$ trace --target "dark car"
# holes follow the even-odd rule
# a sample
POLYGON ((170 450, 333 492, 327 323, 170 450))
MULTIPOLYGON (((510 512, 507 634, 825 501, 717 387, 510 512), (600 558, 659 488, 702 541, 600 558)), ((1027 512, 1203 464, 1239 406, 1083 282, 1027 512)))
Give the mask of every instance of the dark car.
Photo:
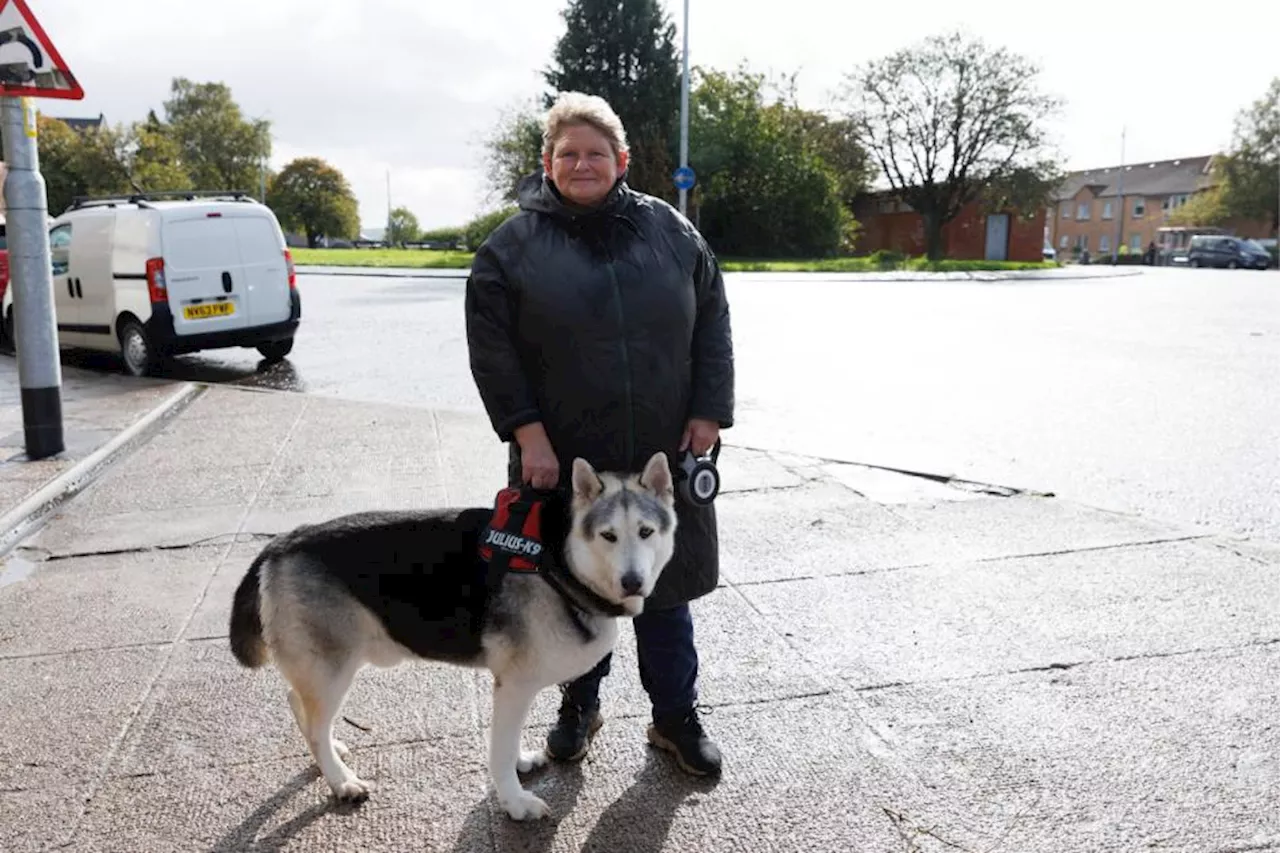
POLYGON ((1194 267, 1210 267, 1234 269, 1241 268, 1265 270, 1271 265, 1271 254, 1254 241, 1230 236, 1218 235, 1196 235, 1191 238, 1187 253, 1187 263, 1194 267))

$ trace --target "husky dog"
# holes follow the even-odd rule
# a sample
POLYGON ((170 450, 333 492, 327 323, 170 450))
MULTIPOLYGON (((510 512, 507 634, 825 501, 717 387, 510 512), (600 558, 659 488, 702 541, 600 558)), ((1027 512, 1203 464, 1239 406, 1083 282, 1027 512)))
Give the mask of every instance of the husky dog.
POLYGON ((489 669, 494 682, 489 767, 500 805, 516 820, 546 817, 547 804, 521 786, 518 775, 546 764, 545 752, 521 750, 521 729, 538 691, 585 674, 615 647, 618 617, 638 615, 673 553, 676 522, 672 476, 665 453, 654 453, 640 475, 598 472, 581 457, 572 462, 572 494, 550 499, 543 507, 542 540, 549 552, 534 572, 496 571, 481 557, 482 537, 494 514, 493 508, 357 513, 276 536, 253 562, 235 593, 230 620, 230 648, 240 664, 253 668, 272 660, 289 685, 288 703, 314 758, 337 799, 363 801, 372 788, 344 763, 350 751, 332 735, 332 725, 357 671, 367 663, 386 668, 414 658, 489 669))

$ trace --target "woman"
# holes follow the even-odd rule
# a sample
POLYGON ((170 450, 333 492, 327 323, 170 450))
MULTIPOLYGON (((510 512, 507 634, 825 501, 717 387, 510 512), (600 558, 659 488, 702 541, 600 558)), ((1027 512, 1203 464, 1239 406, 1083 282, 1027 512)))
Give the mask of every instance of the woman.
MULTIPOLYGON (((564 92, 548 113, 544 127, 543 172, 524 179, 519 188, 519 213, 504 223, 478 248, 467 284, 465 308, 472 374, 495 431, 510 447, 509 482, 549 489, 568 482, 571 459, 580 455, 601 469, 638 470, 655 451, 666 451, 673 467, 686 447, 701 456, 733 422, 733 360, 729 314, 722 278, 713 254, 690 222, 662 200, 634 191, 624 183, 629 153, 622 124, 610 106, 598 96, 564 92)), ((698 662, 689 602, 711 592, 718 583, 718 544, 714 508, 697 508, 677 498, 677 546, 642 614, 634 620, 641 679, 653 705, 649 742, 674 754, 685 771, 700 775, 720 773, 721 753, 702 728, 696 707, 698 662)), ((602 723, 598 687, 610 669, 611 655, 585 676, 564 686, 558 722, 547 738, 547 752, 557 760, 579 760, 602 723)))

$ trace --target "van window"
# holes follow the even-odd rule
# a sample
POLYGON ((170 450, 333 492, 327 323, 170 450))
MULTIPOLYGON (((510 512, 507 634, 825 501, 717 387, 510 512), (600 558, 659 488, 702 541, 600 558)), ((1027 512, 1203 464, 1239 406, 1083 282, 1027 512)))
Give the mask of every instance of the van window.
POLYGON ((49 238, 51 254, 51 272, 54 277, 66 274, 69 269, 70 248, 72 232, 72 225, 68 223, 56 227, 50 231, 49 238))
POLYGON ((225 269, 239 266, 241 262, 236 243, 236 230, 228 218, 202 218, 173 221, 166 223, 164 230, 164 250, 166 267, 178 270, 200 270, 214 268, 225 269))
POLYGON ((245 264, 280 261, 283 253, 273 222, 264 217, 255 216, 251 217, 236 217, 231 220, 234 224, 239 240, 241 258, 245 264))

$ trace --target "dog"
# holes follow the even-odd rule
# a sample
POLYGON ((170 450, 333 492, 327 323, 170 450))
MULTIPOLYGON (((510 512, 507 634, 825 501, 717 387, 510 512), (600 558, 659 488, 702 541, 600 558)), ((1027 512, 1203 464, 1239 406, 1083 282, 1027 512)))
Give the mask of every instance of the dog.
POLYGON ((332 725, 357 672, 366 664, 384 668, 415 659, 490 670, 493 677, 493 704, 488 761, 499 804, 515 820, 541 819, 549 813, 546 803, 522 786, 518 776, 547 764, 545 750, 522 751, 520 732, 538 692, 586 673, 615 647, 619 618, 638 616, 674 551, 676 520, 672 475, 665 453, 657 452, 639 473, 598 472, 583 458, 573 460, 570 493, 557 492, 542 507, 542 542, 547 544, 535 571, 494 570, 485 557, 496 540, 490 527, 494 508, 364 512, 298 528, 273 539, 252 563, 234 594, 229 635, 231 651, 241 665, 254 669, 272 661, 288 683, 287 703, 326 781, 339 801, 362 802, 373 788, 346 765, 350 750, 333 736, 332 725))

